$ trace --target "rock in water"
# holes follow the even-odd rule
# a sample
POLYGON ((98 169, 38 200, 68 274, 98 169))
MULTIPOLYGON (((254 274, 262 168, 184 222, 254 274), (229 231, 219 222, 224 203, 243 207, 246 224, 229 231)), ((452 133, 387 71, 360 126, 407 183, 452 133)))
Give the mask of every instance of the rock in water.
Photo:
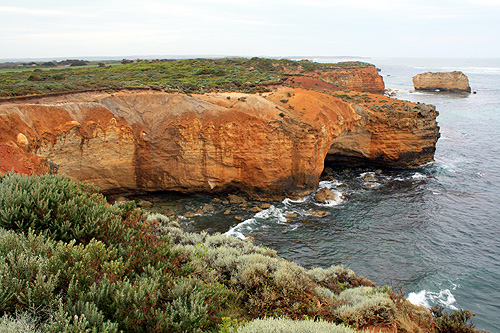
POLYGON ((465 92, 470 93, 471 89, 469 85, 469 81, 466 75, 459 71, 455 71, 451 72, 428 72, 417 75, 412 78, 413 80, 414 88, 417 90, 433 91, 460 92, 465 92))
POLYGON ((229 202, 232 204, 239 204, 246 203, 246 199, 240 196, 232 194, 229 194, 228 197, 229 202))
POLYGON ((327 188, 323 188, 317 192, 314 197, 314 198, 316 202, 325 204, 326 203, 337 200, 338 196, 329 189, 327 188))
POLYGON ((328 215, 329 214, 325 211, 309 210, 306 212, 310 215, 313 215, 319 217, 324 217, 328 215))
POLYGON ((202 211, 205 212, 210 212, 215 210, 213 206, 209 204, 205 204, 202 208, 202 211))

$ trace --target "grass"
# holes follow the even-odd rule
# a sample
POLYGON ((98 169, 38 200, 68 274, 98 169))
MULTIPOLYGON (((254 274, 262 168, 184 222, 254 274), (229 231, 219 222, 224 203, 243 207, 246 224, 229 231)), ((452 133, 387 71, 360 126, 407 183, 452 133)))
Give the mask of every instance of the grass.
POLYGON ((284 73, 302 73, 315 70, 330 70, 365 67, 370 65, 362 62, 346 62, 334 64, 322 64, 304 60, 296 61, 283 59, 247 58, 226 58, 220 59, 152 60, 137 61, 129 63, 106 62, 99 66, 95 62, 85 66, 71 67, 39 67, 33 65, 0 69, 0 97, 11 97, 40 94, 96 89, 131 87, 153 87, 170 92, 197 93, 203 93, 209 91, 235 91, 252 93, 266 91, 268 85, 281 83, 285 77, 284 73))

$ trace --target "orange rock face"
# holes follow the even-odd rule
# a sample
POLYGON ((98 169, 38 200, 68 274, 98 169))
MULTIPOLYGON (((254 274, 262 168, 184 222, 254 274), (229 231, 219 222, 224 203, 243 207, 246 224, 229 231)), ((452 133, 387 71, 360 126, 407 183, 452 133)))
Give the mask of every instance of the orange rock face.
MULTIPOLYGON (((237 93, 215 93, 191 96, 179 94, 132 92, 65 97, 63 102, 56 100, 38 101, 45 104, 0 104, 0 148, 15 150, 33 158, 57 164, 60 172, 80 181, 90 180, 106 192, 171 190, 185 192, 212 192, 240 190, 255 198, 268 200, 302 196, 315 190, 327 156, 374 159, 387 164, 392 160, 399 166, 420 164, 432 160, 433 152, 426 151, 428 143, 437 139, 436 113, 410 109, 392 114, 367 110, 365 106, 349 103, 329 94, 294 88, 282 88, 262 96, 237 93), (426 134, 430 137, 429 142, 417 144, 426 134)), ((6 166, 0 171, 9 171, 9 161, 6 166)))
POLYGON ((334 139, 328 153, 327 159, 329 163, 339 164, 345 166, 368 165, 403 168, 414 167, 433 161, 436 143, 440 135, 436 120, 438 113, 433 105, 416 104, 374 94, 363 94, 351 93, 341 95, 351 101, 354 110, 359 116, 351 129, 334 139))
POLYGON ((333 84, 342 90, 346 90, 362 92, 368 92, 372 93, 383 94, 385 90, 385 85, 382 77, 378 73, 374 66, 370 66, 368 67, 342 70, 342 69, 323 71, 319 71, 307 73, 306 74, 329 83, 333 84))

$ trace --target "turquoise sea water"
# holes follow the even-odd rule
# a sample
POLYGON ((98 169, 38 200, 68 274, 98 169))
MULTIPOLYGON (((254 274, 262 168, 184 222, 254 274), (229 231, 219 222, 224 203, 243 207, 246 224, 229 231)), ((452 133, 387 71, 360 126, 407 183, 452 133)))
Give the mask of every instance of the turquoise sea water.
MULTIPOLYGON (((345 198, 329 205, 317 205, 309 196, 297 202, 289 200, 273 203, 272 207, 259 213, 251 213, 246 210, 236 211, 244 220, 238 223, 232 215, 221 214, 225 207, 214 204, 218 213, 185 221, 194 223, 194 229, 223 232, 242 237, 253 236, 256 241, 277 250, 280 255, 289 258, 306 267, 324 267, 341 264, 370 279, 379 285, 390 284, 403 290, 411 300, 428 306, 438 303, 450 310, 462 308, 475 312, 477 328, 500 333, 500 59, 389 59, 374 58, 365 60, 379 67, 387 88, 396 90, 396 98, 434 104, 440 113, 438 120, 441 131, 434 162, 413 170, 377 170, 373 169, 339 170, 334 171, 334 180, 322 182, 321 187, 329 187, 345 198), (447 71, 462 70, 468 77, 474 94, 420 93, 412 92, 412 75, 428 71, 447 71), (322 218, 314 217, 306 212, 311 209, 328 211, 329 216, 322 218), (367 173, 376 179, 368 182, 367 173), (287 217, 287 213, 295 213, 297 217, 287 217)), ((211 198, 179 198, 174 202, 188 209, 194 209, 204 203, 209 203, 211 198)), ((337 60, 317 59, 323 62, 337 62, 337 60)))

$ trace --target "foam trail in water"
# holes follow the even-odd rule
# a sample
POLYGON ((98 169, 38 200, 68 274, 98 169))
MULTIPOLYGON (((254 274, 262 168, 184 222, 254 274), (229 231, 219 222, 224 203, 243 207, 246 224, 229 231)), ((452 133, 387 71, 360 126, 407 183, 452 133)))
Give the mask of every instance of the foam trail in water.
MULTIPOLYGON (((458 310, 458 308, 452 304, 457 302, 452 292, 448 289, 445 289, 438 292, 431 292, 424 290, 417 293, 412 292, 408 295, 407 299, 413 304, 417 305, 421 305, 427 308, 431 308, 432 305, 437 304, 449 309, 454 310, 458 310)), ((452 288, 455 289, 456 285, 452 288)))
POLYGON ((412 174, 412 179, 417 180, 419 180, 427 178, 425 175, 418 172, 416 172, 413 176, 412 174))
POLYGON ((303 198, 295 200, 293 200, 289 198, 286 198, 281 202, 285 205, 287 205, 299 203, 304 203, 307 199, 308 198, 304 197, 303 198))
POLYGON ((258 222, 253 218, 246 220, 231 228, 224 234, 227 236, 233 236, 241 239, 244 240, 247 238, 242 232, 243 231, 251 231, 253 228, 250 226, 258 222))
POLYGON ((255 214, 254 218, 259 219, 267 219, 271 217, 273 217, 277 219, 279 223, 283 223, 287 221, 286 217, 283 214, 282 210, 272 205, 271 207, 256 214, 255 214))
POLYGON ((288 222, 286 218, 283 214, 282 210, 272 205, 271 207, 255 214, 253 218, 248 219, 229 229, 225 234, 227 236, 234 236, 244 240, 247 238, 243 233, 248 233, 256 229, 257 226, 260 225, 259 220, 264 220, 275 219, 279 223, 283 223, 288 222))

